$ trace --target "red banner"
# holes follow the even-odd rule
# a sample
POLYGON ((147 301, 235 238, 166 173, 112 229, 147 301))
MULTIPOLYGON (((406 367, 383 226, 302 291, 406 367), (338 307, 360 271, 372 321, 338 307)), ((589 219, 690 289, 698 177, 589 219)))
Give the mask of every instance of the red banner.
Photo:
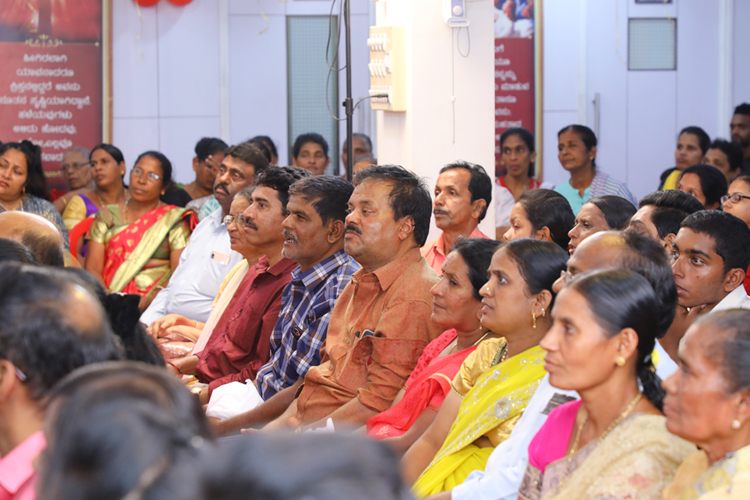
POLYGON ((504 167, 501 162, 500 135, 509 128, 522 127, 535 134, 536 89, 535 84, 535 30, 534 11, 537 6, 533 0, 496 0, 495 21, 495 155, 495 176, 504 175, 504 167))
POLYGON ((103 95, 105 70, 104 61, 104 0, 80 0, 64 2, 60 0, 0 0, 0 57, 4 70, 0 74, 0 141, 7 142, 27 139, 42 147, 43 165, 51 188, 66 188, 59 171, 63 152, 71 147, 78 146, 91 148, 103 140, 104 99, 103 95))

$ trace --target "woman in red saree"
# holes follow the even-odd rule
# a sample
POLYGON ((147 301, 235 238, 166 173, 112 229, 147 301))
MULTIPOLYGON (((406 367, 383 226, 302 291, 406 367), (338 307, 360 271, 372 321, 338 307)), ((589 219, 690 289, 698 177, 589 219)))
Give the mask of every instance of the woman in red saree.
POLYGON ((487 271, 493 254, 499 245, 498 241, 483 239, 460 239, 448 255, 442 268, 443 276, 431 291, 434 296, 433 309, 431 320, 447 330, 426 347, 414 370, 390 409, 371 418, 367 424, 368 435, 374 439, 384 439, 400 453, 405 452, 422 434, 434 419, 446 395, 450 390, 451 382, 465 359, 483 340, 494 337, 494 333, 483 330, 480 323, 481 309, 479 290, 486 281, 487 271))
POLYGON ((129 199, 119 204, 109 206, 98 212, 87 237, 89 241, 85 264, 85 268, 100 279, 109 292, 120 292, 151 297, 165 286, 171 274, 178 265, 181 252, 188 244, 190 235, 197 222, 194 212, 162 203, 159 198, 160 194, 171 182, 172 167, 168 159, 160 152, 150 151, 140 155, 130 175, 129 199))

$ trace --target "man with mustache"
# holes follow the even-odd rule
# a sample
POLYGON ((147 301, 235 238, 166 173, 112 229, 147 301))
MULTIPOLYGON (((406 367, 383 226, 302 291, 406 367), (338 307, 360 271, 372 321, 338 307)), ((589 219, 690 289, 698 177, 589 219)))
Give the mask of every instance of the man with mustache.
POLYGON ((492 198, 492 181, 482 166, 462 161, 457 161, 442 167, 436 183, 433 210, 436 226, 443 231, 438 238, 428 243, 422 249, 422 254, 433 269, 440 273, 447 254, 459 237, 474 238, 489 238, 478 229, 478 225, 485 217, 492 198))
POLYGON ((214 389, 230 382, 254 379, 257 372, 269 359, 271 333, 278 320, 283 289, 291 281, 291 272, 298 264, 282 255, 284 240, 281 225, 286 217, 289 187, 299 179, 310 176, 309 172, 295 167, 277 167, 271 166, 257 176, 250 206, 244 211, 246 241, 264 253, 246 274, 212 330, 204 348, 200 352, 168 362, 168 368, 178 374, 195 375, 199 381, 208 385, 202 389, 199 395, 202 404, 207 404, 214 389))
POLYGON ((197 322, 205 322, 208 318, 212 304, 226 275, 243 258, 240 254, 231 250, 230 239, 222 219, 229 214, 234 195, 245 187, 253 185, 255 177, 268 167, 269 161, 256 146, 248 143, 241 143, 227 148, 214 183, 214 194, 222 210, 216 210, 198 224, 191 236, 190 242, 180 256, 180 263, 165 289, 159 292, 141 317, 141 322, 148 326, 149 333, 156 338, 166 330, 165 325, 172 326, 180 325, 194 327, 197 322), (175 315, 184 319, 175 323, 175 315))
POLYGON ((293 400, 297 390, 285 390, 304 377, 309 369, 320 364, 322 346, 325 341, 332 310, 352 275, 360 266, 344 250, 345 218, 347 214, 347 204, 354 188, 349 182, 336 176, 324 175, 304 178, 294 183, 289 189, 288 214, 282 225, 284 239, 282 255, 298 263, 299 267, 292 272, 291 282, 283 291, 281 313, 271 336, 270 359, 258 372, 253 383, 235 384, 228 390, 216 391, 209 404, 206 415, 225 419, 214 424, 220 435, 239 430, 258 413, 267 413, 266 420, 277 417, 293 400), (272 404, 258 408, 265 401, 278 394, 272 404))
MULTIPOLYGON (((437 274, 429 267, 419 251, 426 239, 429 229, 431 200, 427 189, 417 176, 400 166, 384 165, 362 171, 354 177, 355 189, 348 203, 344 241, 344 250, 362 266, 342 292, 332 312, 320 366, 312 368, 290 388, 277 394, 256 410, 273 407, 279 417, 266 428, 322 427, 330 419, 334 425, 363 425, 372 416, 388 408, 413 369, 424 347, 441 332, 431 321, 432 299, 429 290, 438 280, 437 274), (285 408, 283 398, 290 396, 295 399, 285 408)), ((268 422, 271 414, 253 410, 242 423, 242 427, 258 427, 268 422)))

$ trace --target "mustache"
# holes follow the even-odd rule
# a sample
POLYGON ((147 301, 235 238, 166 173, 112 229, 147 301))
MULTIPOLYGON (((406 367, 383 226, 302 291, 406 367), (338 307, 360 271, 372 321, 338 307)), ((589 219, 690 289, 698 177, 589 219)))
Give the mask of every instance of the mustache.
POLYGON ((245 223, 245 227, 248 228, 250 228, 256 230, 258 229, 257 225, 251 220, 250 219, 246 219, 245 223))
POLYGON ((358 228, 355 226, 351 224, 347 224, 345 227, 345 232, 349 232, 350 231, 356 233, 354 234, 362 235, 362 231, 358 228))
POLYGON ((450 215, 450 212, 447 211, 442 209, 434 209, 433 212, 434 215, 442 214, 443 215, 450 215))
POLYGON ((298 241, 297 237, 287 229, 285 229, 282 231, 284 238, 288 238, 292 240, 293 242, 297 243, 298 241))
POLYGON ((214 187, 214 192, 215 192, 220 188, 222 188, 225 193, 229 194, 228 185, 225 183, 220 183, 214 187))

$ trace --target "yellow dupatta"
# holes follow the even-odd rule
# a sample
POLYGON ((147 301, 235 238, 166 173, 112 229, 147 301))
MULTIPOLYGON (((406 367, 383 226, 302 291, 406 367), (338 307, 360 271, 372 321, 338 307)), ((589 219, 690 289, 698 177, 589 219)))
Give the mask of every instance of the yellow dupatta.
POLYGON ((707 457, 704 451, 697 451, 690 455, 679 468, 671 485, 665 489, 662 496, 662 500, 691 500, 695 499, 708 500, 728 499, 735 500, 750 498, 750 446, 745 446, 709 467, 707 457))
MULTIPOLYGON (((118 235, 122 232, 128 232, 126 240, 132 246, 131 241, 136 240, 133 250, 116 269, 109 285, 110 291, 115 292, 137 293, 135 283, 131 283, 140 274, 151 274, 150 288, 169 279, 171 275, 171 266, 168 264, 148 269, 144 268, 174 226, 187 216, 195 216, 184 208, 169 206, 163 206, 149 212, 123 229, 118 229, 118 235), (150 217, 159 219, 151 221, 150 217)), ((107 244, 107 248, 114 244, 115 236, 107 244)), ((191 223, 191 229, 195 226, 191 223)))
POLYGON ((463 482, 471 471, 483 470, 493 448, 480 448, 472 444, 480 437, 500 426, 505 426, 504 436, 506 440, 513 427, 522 414, 544 375, 543 360, 545 352, 541 347, 535 346, 485 371, 478 379, 470 391, 464 396, 455 421, 443 445, 431 463, 418 479, 413 488, 415 495, 419 498, 446 491, 463 482))

